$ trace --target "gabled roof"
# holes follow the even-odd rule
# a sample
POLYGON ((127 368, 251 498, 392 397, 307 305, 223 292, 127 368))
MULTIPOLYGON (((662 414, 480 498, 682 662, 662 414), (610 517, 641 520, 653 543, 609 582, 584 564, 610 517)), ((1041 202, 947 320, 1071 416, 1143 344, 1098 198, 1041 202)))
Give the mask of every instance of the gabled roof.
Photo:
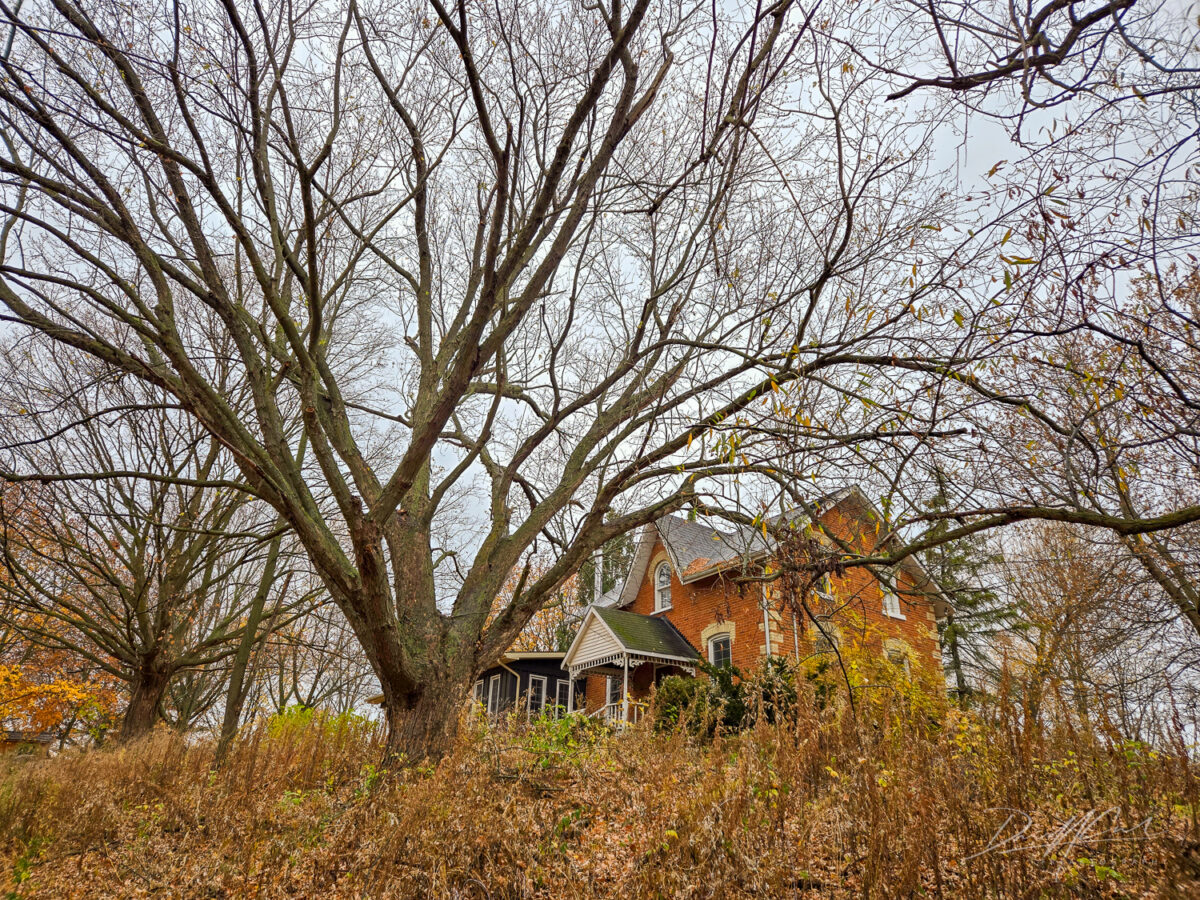
POLYGON ((674 516, 665 516, 656 521, 655 525, 681 578, 713 567, 767 549, 760 534, 756 532, 746 533, 736 529, 719 530, 709 524, 674 516))
MULTIPOLYGON (((619 608, 632 603, 651 560, 651 554, 657 538, 661 538, 675 573, 684 584, 694 581, 739 562, 759 559, 770 554, 775 546, 775 539, 764 536, 761 530, 728 523, 719 529, 704 521, 669 515, 643 527, 639 535, 631 568, 615 605, 619 608)), ((789 521, 800 523, 808 520, 802 512, 794 512, 768 520, 768 525, 789 521)))
POLYGON ((647 616, 627 611, 590 606, 578 632, 562 661, 563 669, 585 668, 593 664, 607 663, 627 655, 672 663, 693 664, 700 656, 674 626, 664 617, 647 616))
POLYGON ((685 659, 694 659, 699 657, 698 653, 667 618, 648 616, 623 610, 598 608, 595 613, 609 628, 624 648, 631 652, 685 659))

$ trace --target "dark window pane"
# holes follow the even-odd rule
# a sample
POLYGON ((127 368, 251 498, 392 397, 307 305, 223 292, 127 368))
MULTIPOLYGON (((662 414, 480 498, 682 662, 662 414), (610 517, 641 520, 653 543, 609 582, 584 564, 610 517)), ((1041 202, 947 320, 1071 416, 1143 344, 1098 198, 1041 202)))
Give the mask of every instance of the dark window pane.
POLYGON ((710 662, 715 666, 719 667, 731 665, 731 638, 727 635, 715 637, 710 640, 710 662))
POLYGON ((556 717, 565 714, 568 707, 570 683, 569 681, 558 680, 556 684, 556 717))

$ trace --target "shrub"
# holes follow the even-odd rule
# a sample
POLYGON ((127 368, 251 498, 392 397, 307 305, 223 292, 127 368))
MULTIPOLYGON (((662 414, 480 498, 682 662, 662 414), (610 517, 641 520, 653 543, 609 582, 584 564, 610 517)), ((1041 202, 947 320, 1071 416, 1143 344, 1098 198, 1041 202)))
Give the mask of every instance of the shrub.
POLYGON ((707 704, 711 713, 709 718, 712 727, 734 732, 743 727, 746 717, 746 695, 741 670, 733 666, 715 667, 702 661, 700 668, 703 674, 707 676, 707 704))
POLYGON ((541 767, 548 767, 557 763, 568 761, 576 762, 583 751, 596 745, 608 731, 604 724, 581 713, 576 713, 555 718, 546 712, 531 722, 523 741, 524 747, 536 756, 541 767))
POLYGON ((771 724, 782 723, 794 715, 798 699, 796 671, 795 667, 789 660, 779 657, 772 657, 742 685, 746 715, 745 724, 761 721, 771 724))
POLYGON ((679 727, 681 722, 693 723, 707 719, 707 702, 708 686, 698 679, 670 676, 659 684, 655 693, 652 708, 652 718, 656 732, 664 732, 673 730, 679 727))
POLYGON ((266 721, 266 732, 273 739, 294 739, 315 731, 334 743, 366 739, 376 726, 373 721, 362 715, 351 711, 333 714, 295 703, 268 717, 266 721))
POLYGON ((691 734, 711 736, 718 731, 737 731, 761 721, 772 723, 784 720, 794 712, 797 700, 796 675, 793 667, 786 659, 774 658, 747 678, 736 666, 716 667, 702 661, 700 668, 705 678, 685 678, 674 676, 663 680, 655 694, 653 719, 656 732, 663 732, 682 727, 691 734))
POLYGON ((267 732, 270 737, 275 738, 291 734, 297 734, 303 732, 311 726, 316 715, 316 709, 300 704, 293 704, 270 716, 267 720, 267 732))
POLYGON ((878 649, 880 636, 870 629, 856 630, 858 637, 839 648, 840 662, 831 652, 811 658, 802 664, 801 671, 819 709, 837 707, 845 702, 848 692, 852 693, 857 709, 871 719, 877 720, 898 703, 914 714, 913 721, 920 721, 927 726, 937 728, 944 717, 949 703, 943 676, 938 666, 911 662, 907 670, 891 662, 878 649))

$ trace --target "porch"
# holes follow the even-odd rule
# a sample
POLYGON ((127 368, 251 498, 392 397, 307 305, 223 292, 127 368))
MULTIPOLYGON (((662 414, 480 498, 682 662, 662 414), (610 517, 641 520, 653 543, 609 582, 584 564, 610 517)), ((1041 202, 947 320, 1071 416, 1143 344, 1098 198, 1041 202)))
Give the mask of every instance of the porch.
POLYGON ((583 619, 578 634, 561 662, 571 680, 593 676, 606 677, 603 703, 589 714, 617 725, 624 725, 638 721, 645 706, 633 694, 645 695, 662 674, 680 672, 694 676, 700 656, 665 616, 648 616, 616 609, 591 607, 583 619))

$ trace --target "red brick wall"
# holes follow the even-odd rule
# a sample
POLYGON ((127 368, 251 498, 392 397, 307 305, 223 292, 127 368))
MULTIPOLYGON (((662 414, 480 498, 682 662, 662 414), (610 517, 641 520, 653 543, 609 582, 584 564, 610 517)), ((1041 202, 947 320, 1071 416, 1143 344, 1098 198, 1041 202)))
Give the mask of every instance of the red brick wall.
MULTIPOLYGON (((590 714, 599 711, 607 703, 607 675, 587 675, 586 680, 586 712, 590 714)), ((653 666, 643 665, 630 671, 630 695, 635 698, 647 696, 650 691, 654 675, 653 666)))
POLYGON ((606 677, 599 675, 589 675, 586 679, 586 712, 590 714, 598 710, 606 704, 606 677))
MULTIPOLYGON (((884 640, 897 639, 907 645, 913 666, 941 666, 933 612, 928 601, 912 592, 914 584, 906 573, 900 575, 901 620, 884 614, 881 584, 866 568, 855 568, 833 581, 833 592, 841 610, 834 618, 847 640, 856 639, 881 651, 884 640)), ((737 584, 731 576, 718 575, 687 584, 681 583, 672 567, 672 608, 663 613, 704 657, 709 653, 701 633, 716 622, 733 624, 732 662, 745 672, 759 667, 764 652, 764 627, 760 585, 737 584)), ((809 624, 771 601, 771 654, 795 658, 798 650, 800 659, 810 655, 809 624)), ((823 523, 842 539, 849 541, 856 550, 868 551, 876 538, 872 529, 863 534, 857 521, 835 508, 826 513, 823 523)), ((651 554, 651 564, 628 610, 654 616, 654 573, 665 551, 660 539, 651 554)), ((604 702, 604 678, 593 678, 588 683, 588 709, 598 708, 604 702)), ((637 680, 635 697, 651 675, 648 665, 637 680)))
MULTIPOLYGON (((865 646, 882 650, 882 643, 889 639, 901 640, 912 652, 910 659, 914 666, 941 668, 941 658, 933 609, 928 600, 916 591, 914 581, 908 573, 900 571, 897 578, 901 612, 904 618, 898 619, 884 614, 882 586, 872 573, 864 567, 853 567, 842 577, 833 578, 833 594, 841 611, 835 618, 835 622, 859 639, 864 639, 865 646)), ((869 553, 875 548, 876 536, 874 528, 865 528, 855 519, 848 516, 837 506, 822 516, 822 524, 858 552, 869 553)))
MULTIPOLYGON (((763 616, 759 601, 760 591, 756 585, 738 585, 730 578, 718 575, 686 584, 681 583, 672 567, 671 593, 672 608, 663 613, 698 651, 707 658, 708 649, 701 640, 702 632, 707 626, 718 623, 733 623, 732 661, 735 666, 751 669, 758 666, 763 642, 763 616)), ((655 615, 655 595, 654 574, 664 549, 660 539, 651 554, 652 563, 629 610, 646 615, 655 615)))

